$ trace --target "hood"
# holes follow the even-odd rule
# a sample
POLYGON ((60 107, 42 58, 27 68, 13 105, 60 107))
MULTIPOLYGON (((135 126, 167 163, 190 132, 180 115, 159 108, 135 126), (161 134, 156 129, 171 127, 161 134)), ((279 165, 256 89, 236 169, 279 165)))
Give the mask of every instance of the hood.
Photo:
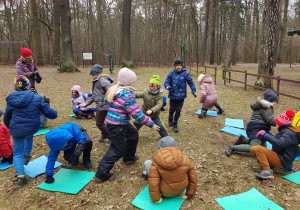
POLYGON ((212 77, 208 76, 210 77, 204 77, 202 81, 200 82, 207 83, 213 83, 213 81, 212 77))
POLYGON ((20 108, 25 107, 31 102, 34 96, 34 93, 29 91, 18 91, 11 93, 6 99, 7 103, 11 106, 16 108, 20 108))
POLYGON ((161 88, 157 89, 155 92, 151 92, 150 88, 147 88, 148 93, 153 95, 157 95, 163 92, 163 89, 161 88))
POLYGON ((259 97, 257 98, 257 102, 256 102, 251 105, 250 106, 253 111, 254 111, 264 108, 268 108, 272 107, 272 103, 269 102, 269 101, 262 99, 259 97))
POLYGON ((183 158, 181 150, 177 147, 165 147, 165 148, 158 150, 153 156, 153 161, 161 168, 169 170, 178 168, 181 165, 183 158))
POLYGON ((102 73, 100 74, 99 74, 95 80, 96 81, 100 79, 102 77, 106 77, 112 84, 113 82, 113 78, 112 80, 111 75, 102 73))
POLYGON ((64 146, 73 136, 68 130, 61 128, 55 128, 46 134, 46 141, 50 148, 54 150, 61 150, 64 146))

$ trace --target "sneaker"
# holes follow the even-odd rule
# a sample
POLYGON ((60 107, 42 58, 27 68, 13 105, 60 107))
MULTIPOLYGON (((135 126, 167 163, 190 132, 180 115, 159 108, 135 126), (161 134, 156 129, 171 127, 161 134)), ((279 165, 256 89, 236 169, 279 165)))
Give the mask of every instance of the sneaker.
POLYGON ((139 158, 139 156, 137 155, 135 155, 134 160, 128 161, 124 161, 123 160, 124 164, 129 165, 134 164, 139 158))
POLYGON ((146 170, 143 170, 142 175, 143 178, 147 180, 148 178, 148 174, 146 170))
POLYGON ((28 165, 29 162, 31 158, 31 156, 29 155, 30 156, 24 155, 24 165, 28 165))
POLYGON ((176 133, 180 132, 179 131, 178 126, 176 125, 172 125, 172 130, 176 133))
POLYGON ((110 182, 116 179, 116 175, 112 173, 108 173, 110 174, 105 178, 99 178, 95 176, 95 181, 99 183, 105 182, 106 181, 110 182))
POLYGON ((92 164, 91 161, 85 161, 87 162, 83 162, 84 167, 87 169, 88 169, 92 168, 92 164))
POLYGON ((263 170, 260 174, 256 174, 256 177, 262 179, 270 179, 274 178, 273 174, 273 170, 269 169, 265 170, 263 170))
POLYGON ((235 145, 246 144, 247 144, 247 139, 242 135, 240 135, 238 139, 235 143, 235 145))
POLYGON ((17 178, 17 185, 21 187, 27 184, 29 180, 29 178, 25 175, 18 175, 17 178))
POLYGON ((228 157, 232 155, 233 151, 232 147, 228 146, 225 148, 225 152, 228 157))

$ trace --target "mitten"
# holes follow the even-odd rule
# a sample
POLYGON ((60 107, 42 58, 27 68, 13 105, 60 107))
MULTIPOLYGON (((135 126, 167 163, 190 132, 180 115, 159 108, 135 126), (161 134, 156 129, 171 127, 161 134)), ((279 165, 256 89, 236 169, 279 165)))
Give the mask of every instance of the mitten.
POLYGON ((79 164, 79 156, 75 154, 71 155, 68 161, 68 163, 74 166, 79 164))
POLYGON ((196 92, 192 92, 193 96, 196 97, 197 97, 197 93, 196 92))
POLYGON ((171 86, 169 86, 165 89, 170 90, 174 88, 171 86))
POLYGON ((269 133, 265 132, 265 130, 260 130, 256 135, 257 138, 263 137, 261 138, 266 138, 268 134, 269 133))
POLYGON ((50 184, 54 182, 55 180, 52 175, 51 176, 47 176, 45 182, 45 183, 49 183, 50 184))

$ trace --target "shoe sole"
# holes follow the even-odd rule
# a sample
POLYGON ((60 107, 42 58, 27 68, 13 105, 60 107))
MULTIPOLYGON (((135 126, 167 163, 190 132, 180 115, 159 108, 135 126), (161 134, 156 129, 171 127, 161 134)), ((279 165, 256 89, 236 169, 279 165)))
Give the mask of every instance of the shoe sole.
POLYGON ((256 174, 256 176, 258 179, 265 180, 269 180, 267 179, 271 180, 274 180, 274 175, 269 175, 271 176, 265 177, 261 176, 261 174, 256 174))

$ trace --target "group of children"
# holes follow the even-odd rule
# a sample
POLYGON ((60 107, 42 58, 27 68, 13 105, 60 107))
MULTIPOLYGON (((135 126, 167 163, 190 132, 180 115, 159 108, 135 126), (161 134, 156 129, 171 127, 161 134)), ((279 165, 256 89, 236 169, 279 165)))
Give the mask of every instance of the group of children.
MULTIPOLYGON (((99 163, 95 176, 95 182, 113 181, 117 176, 110 170, 121 157, 124 164, 129 165, 134 163, 140 158, 136 153, 139 137, 139 129, 145 125, 159 132, 161 139, 158 144, 158 151, 152 156, 152 160, 146 160, 143 174, 148 180, 150 196, 154 203, 160 203, 163 197, 171 197, 179 195, 184 198, 191 198, 196 194, 197 176, 194 166, 176 145, 176 141, 170 137, 159 116, 160 111, 164 109, 166 102, 164 97, 159 75, 153 75, 150 79, 148 87, 140 92, 135 92, 133 86, 137 79, 136 73, 127 68, 122 68, 118 73, 118 82, 112 86, 113 81, 110 76, 103 73, 103 67, 97 64, 91 68, 90 74, 93 78, 91 95, 84 96, 79 85, 75 85, 71 88, 72 94, 71 98, 74 114, 79 117, 85 114, 92 115, 96 111, 96 124, 101 132, 100 141, 109 139, 110 145, 99 163), (142 108, 136 103, 136 98, 143 98, 142 108), (89 107, 95 101, 96 108, 89 107), (132 116, 134 120, 133 125, 129 122, 132 116)), ((250 107, 253 111, 251 119, 247 126, 247 134, 249 139, 241 136, 235 144, 226 148, 226 153, 229 157, 233 152, 244 151, 253 153, 257 158, 263 169, 262 173, 256 175, 260 178, 268 178, 273 175, 272 168, 277 167, 283 168, 291 166, 298 152, 298 144, 300 133, 300 120, 294 122, 295 111, 289 110, 275 118, 273 114, 273 107, 278 101, 277 95, 269 90, 264 93, 264 99, 260 99, 250 107), (269 133, 271 126, 279 126, 277 135, 273 136, 269 133), (273 151, 269 150, 264 146, 267 140, 273 145, 273 151)), ((40 122, 37 116, 42 112, 46 118, 55 119, 58 115, 41 96, 35 93, 35 88, 28 90, 33 87, 24 75, 18 75, 15 80, 15 91, 6 98, 7 105, 4 115, 4 125, 0 124, 0 155, 2 161, 14 162, 17 176, 17 185, 22 186, 29 182, 24 172, 24 166, 29 162, 32 148, 33 134, 39 130, 40 122), (13 147, 10 141, 9 130, 13 140, 13 147)), ((79 164, 79 158, 82 153, 82 164, 88 169, 93 166, 90 157, 93 143, 86 130, 76 123, 70 122, 52 130, 46 134, 46 141, 50 149, 46 170, 46 183, 53 183, 54 164, 60 152, 64 150, 64 159, 74 166, 79 164)), ((179 132, 178 123, 185 98, 187 97, 187 85, 190 86, 192 94, 197 97, 196 88, 190 75, 184 67, 181 60, 175 60, 173 69, 168 75, 164 83, 170 102, 168 121, 169 125, 175 133, 179 132)), ((212 78, 206 75, 200 74, 198 80, 201 92, 200 101, 202 105, 202 112, 199 118, 204 118, 208 110, 215 106, 221 115, 225 110, 218 104, 216 90, 212 78)), ((0 111, 0 121, 2 115, 0 111)))

